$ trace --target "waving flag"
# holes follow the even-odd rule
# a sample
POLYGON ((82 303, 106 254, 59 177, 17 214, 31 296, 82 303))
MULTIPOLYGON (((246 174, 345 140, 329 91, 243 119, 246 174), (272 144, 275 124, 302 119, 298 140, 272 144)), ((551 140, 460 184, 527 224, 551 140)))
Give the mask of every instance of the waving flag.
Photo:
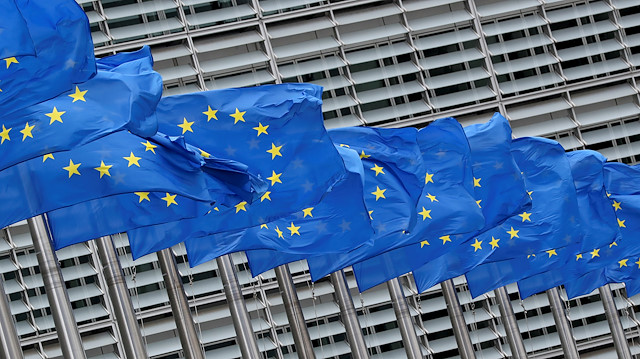
POLYGON ((13 61, 13 57, 27 55, 34 56, 35 52, 34 45, 26 23, 14 0, 5 0, 0 3, 0 58, 10 65, 13 61), (4 59, 10 59, 8 61, 4 59))

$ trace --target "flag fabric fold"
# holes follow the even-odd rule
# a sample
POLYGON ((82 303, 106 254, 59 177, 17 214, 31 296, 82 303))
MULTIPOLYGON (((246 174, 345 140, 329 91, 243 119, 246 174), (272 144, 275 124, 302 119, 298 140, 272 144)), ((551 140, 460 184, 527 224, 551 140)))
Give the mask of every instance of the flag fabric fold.
POLYGON ((33 42, 27 25, 23 17, 14 0, 5 0, 0 3, 0 59, 4 59, 26 55, 35 56, 35 51, 33 42))

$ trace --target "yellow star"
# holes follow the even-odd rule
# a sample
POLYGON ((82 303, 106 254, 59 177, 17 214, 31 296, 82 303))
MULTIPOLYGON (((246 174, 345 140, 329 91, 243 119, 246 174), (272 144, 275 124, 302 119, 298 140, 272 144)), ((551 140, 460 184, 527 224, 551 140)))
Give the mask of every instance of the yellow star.
POLYGON ((128 167, 135 164, 136 166, 140 167, 139 161, 141 158, 142 157, 137 157, 131 152, 130 151, 130 156, 122 158, 125 159, 128 161, 128 167))
POLYGON ((474 184, 473 182, 473 187, 481 187, 480 183, 481 179, 482 178, 475 178, 474 176, 473 180, 474 184))
POLYGON ((437 202, 439 201, 436 198, 436 196, 434 196, 429 193, 426 196, 427 199, 428 197, 431 201, 432 202, 436 201, 437 202))
POLYGON ((33 138, 32 131, 35 126, 36 125, 29 126, 28 122, 27 122, 24 129, 19 131, 20 132, 24 135, 23 136, 22 141, 23 141, 28 137, 33 138))
POLYGON ((246 112, 247 111, 240 112, 236 107, 236 111, 234 114, 230 114, 230 116, 234 118, 234 125, 238 122, 240 121, 245 122, 243 116, 246 112))
POLYGON ((263 126, 259 121, 259 126, 257 127, 252 128, 257 131, 257 137, 258 137, 262 134, 268 135, 267 128, 268 130, 269 125, 263 126))
POLYGON ((275 230, 277 233, 278 238, 284 238, 283 236, 283 232, 280 230, 279 229, 277 225, 275 229, 275 230))
POLYGON ((479 241, 477 237, 476 240, 474 243, 471 243, 471 247, 473 247, 473 253, 474 253, 480 249, 481 251, 482 247, 482 241, 479 241))
POLYGON ((292 221, 291 224, 291 226, 286 228, 292 233, 289 235, 294 236, 292 235, 297 234, 299 237, 300 235, 300 234, 298 230, 300 229, 300 226, 295 226, 292 221))
POLYGON ((369 210, 368 213, 370 219, 372 220, 373 219, 372 217, 372 213, 375 211, 373 210, 369 210))
POLYGON ((361 153, 359 155, 360 159, 372 157, 370 155, 366 155, 364 151, 365 150, 361 150, 361 153))
POLYGON ((151 192, 135 192, 133 193, 139 197, 139 203, 140 203, 144 200, 149 201, 150 203, 149 194, 151 192))
POLYGON ((271 201, 270 195, 271 193, 270 191, 266 191, 261 197, 261 202, 265 200, 265 199, 271 201))
POLYGON ((101 163, 100 167, 93 168, 96 170, 100 172, 100 178, 102 178, 104 174, 105 175, 110 176, 109 169, 113 166, 111 165, 105 165, 103 161, 101 161, 101 163))
POLYGON ((532 213, 527 213, 526 211, 518 215, 519 216, 522 218, 522 222, 525 222, 527 220, 531 222, 530 217, 532 213))
POLYGON ((55 105, 51 113, 44 114, 50 118, 50 125, 57 121, 58 122, 63 123, 61 116, 67 112, 65 111, 58 111, 55 105))
POLYGON ((208 110, 204 112, 201 112, 206 115, 207 115, 207 122, 209 122, 212 118, 216 120, 218 120, 216 114, 219 111, 217 110, 212 110, 210 106, 208 106, 208 110))
POLYGON ((418 213, 418 214, 422 215, 423 219, 423 221, 427 219, 425 218, 429 218, 432 219, 432 217, 430 215, 431 210, 427 210, 423 207, 422 206, 422 211, 418 213))
POLYGON ((247 203, 246 201, 242 201, 234 206, 236 208, 236 212, 234 213, 238 213, 241 210, 246 212, 246 208, 244 207, 248 204, 247 203))
POLYGON ((633 262, 638 265, 638 268, 640 268, 640 257, 637 262, 633 262))
POLYGON ((89 90, 80 91, 78 87, 79 86, 76 86, 75 91, 75 93, 68 95, 69 97, 73 98, 72 104, 73 103, 79 100, 85 102, 86 102, 84 96, 88 91, 89 90))
POLYGON ((313 207, 308 207, 310 208, 303 209, 303 218, 306 218, 308 216, 313 217, 312 212, 312 210, 315 208, 313 207))
POLYGON ((583 254, 577 254, 576 257, 576 261, 578 261, 578 260, 583 258, 583 254))
POLYGON ((183 118, 183 122, 184 123, 176 125, 182 129, 182 134, 184 134, 188 131, 193 133, 193 131, 191 127, 194 123, 194 121, 190 122, 187 121, 186 118, 183 118))
POLYGON ((492 249, 499 248, 498 241, 499 243, 500 239, 497 239, 492 236, 492 241, 491 239, 490 243, 492 247, 492 249))
POLYGON ((81 164, 82 163, 74 164, 72 160, 70 158, 69 166, 63 167, 64 170, 68 171, 69 175, 69 179, 74 174, 80 175, 78 168, 81 164))
POLYGON ((54 157, 52 153, 48 153, 50 154, 45 154, 43 157, 43 162, 44 162, 48 159, 52 159, 53 161, 54 157))
POLYGON ((9 131, 13 128, 6 129, 3 123, 2 128, 2 132, 0 132, 0 139, 1 137, 0 144, 1 144, 6 140, 10 140, 9 131))
POLYGON ((612 195, 610 193, 606 192, 607 197, 610 197, 612 195))
POLYGON ((591 252, 590 253, 592 257, 590 258, 599 257, 599 253, 600 249, 595 249, 591 252))
POLYGON ((379 174, 385 174, 383 170, 383 167, 379 166, 376 164, 374 164, 374 167, 370 168, 372 170, 376 172, 375 175, 376 177, 379 174))
POLYGON ((275 146, 274 142, 273 144, 272 142, 272 148, 266 151, 272 155, 272 160, 275 159, 276 156, 278 156, 282 157, 282 155, 280 151, 281 150, 283 146, 275 146))
POLYGON ((426 244, 427 246, 430 245, 428 241, 426 240, 420 242, 421 247, 419 248, 423 248, 426 244))
POLYGON ((617 220, 619 227, 626 228, 625 223, 626 220, 622 220, 618 219, 617 220))
POLYGON ((429 174, 427 171, 425 178, 425 184, 430 183, 428 182, 434 183, 433 179, 432 179, 434 174, 429 174))
POLYGON ((387 199, 386 198, 384 195, 384 191, 385 193, 386 189, 381 189, 377 186, 376 185, 377 190, 370 193, 376 196, 376 202, 379 198, 383 198, 387 199))
POLYGON ((549 256, 550 259, 553 255, 555 255, 557 256, 556 250, 554 249, 550 249, 552 250, 547 250, 546 252, 549 256))
POLYGON ((614 200, 612 205, 615 209, 615 211, 620 210, 621 210, 621 203, 614 200))
POLYGON ((529 196, 531 200, 533 198, 531 196, 534 191, 527 191, 527 192, 529 196))
POLYGON ((518 234, 519 230, 514 230, 514 229, 512 226, 509 232, 508 230, 507 233, 511 235, 510 239, 513 239, 514 237, 519 238, 518 234))
POLYGON ((444 245, 447 242, 451 242, 450 235, 447 235, 439 237, 443 242, 442 244, 444 245))
POLYGON ((6 63, 7 70, 12 63, 18 64, 19 63, 15 57, 8 57, 10 58, 5 58, 4 60, 6 63))
POLYGON ((613 246, 617 246, 617 244, 614 240, 609 246, 609 248, 612 248, 613 246))
POLYGON ((483 200, 477 200, 476 203, 480 209, 481 208, 482 208, 480 204, 482 201, 483 200))
POLYGON ((162 198, 161 199, 167 202, 167 207, 168 207, 172 204, 178 205, 175 199, 177 195, 171 195, 168 193, 166 193, 166 196, 162 198))
POLYGON ((343 147, 350 148, 350 146, 346 144, 341 144, 338 146, 343 147))
POLYGON ((147 140, 146 142, 140 142, 141 144, 145 146, 145 153, 146 151, 150 151, 155 154, 156 154, 154 149, 158 146, 151 143, 147 140))
POLYGON ((271 186, 272 186, 276 183, 282 183, 280 179, 280 177, 282 174, 283 173, 276 174, 275 171, 272 171, 272 176, 266 178, 271 181, 271 186))
POLYGON ((268 229, 268 228, 267 224, 261 224, 260 227, 260 229, 268 229))
POLYGON ((618 262, 620 266, 619 268, 620 268, 624 267, 622 266, 627 267, 627 263, 628 259, 624 259, 619 261, 618 262))

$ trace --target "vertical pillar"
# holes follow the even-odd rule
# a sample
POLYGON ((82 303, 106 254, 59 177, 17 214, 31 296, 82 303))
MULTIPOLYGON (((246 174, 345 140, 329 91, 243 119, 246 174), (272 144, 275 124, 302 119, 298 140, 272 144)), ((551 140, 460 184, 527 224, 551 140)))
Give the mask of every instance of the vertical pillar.
POLYGON ((566 358, 571 359, 579 359, 579 355, 575 341, 565 313, 563 304, 559 294, 557 288, 553 288, 546 291, 550 305, 552 311, 558 334, 560 338, 562 348, 566 358))
POLYGON ((342 320, 346 330, 347 340, 350 346, 352 357, 355 359, 368 359, 369 357, 366 344, 363 337, 361 328, 353 302, 346 283, 346 279, 342 270, 340 270, 330 274, 331 281, 334 287, 336 299, 339 306, 342 320))
POLYGON ((241 350, 242 358, 262 358, 257 345, 250 319, 247 311, 245 301, 240 289, 236 273, 233 267, 233 264, 228 254, 215 259, 219 270, 234 326, 236 333, 236 339, 241 350))
POLYGON ((507 336, 507 340, 511 349, 511 357, 515 359, 523 359, 527 358, 527 354, 511 303, 511 301, 505 287, 500 287, 493 292, 495 292, 502 320, 505 330, 507 336))
POLYGON ((417 359, 422 358, 422 353, 417 335, 415 331, 412 318, 401 286, 398 278, 395 278, 387 281, 387 285, 394 310, 396 316, 407 357, 410 359, 417 359))
POLYGON ((64 281, 61 272, 56 255, 52 248, 48 229, 43 216, 37 216, 27 220, 36 252, 38 262, 57 333, 63 356, 66 358, 86 358, 86 356, 73 313, 64 281))
POLYGON ((459 353, 462 359, 476 359, 475 354, 468 330, 455 288, 452 280, 447 280, 441 283, 442 288, 449 315, 458 347, 459 353))
POLYGON ((295 288, 293 283, 288 265, 284 264, 275 268, 275 272, 279 288, 280 288, 286 313, 291 329, 296 349, 296 353, 300 359, 316 359, 310 337, 295 288))
POLYGON ((162 272, 170 303, 183 351, 186 359, 205 359, 199 340, 189 306, 177 268, 174 256, 170 248, 157 252, 159 264, 162 272))
POLYGON ((619 359, 631 359, 632 357, 628 343, 622 326, 611 290, 608 284, 599 288, 599 293, 604 306, 605 312, 612 336, 617 355, 619 359))
MULTIPOLYGON (((2 276, 0 278, 0 359, 19 359, 23 358, 22 350, 16 328, 10 308, 9 302, 5 293, 2 276)), ((7 229, 4 230, 6 234, 7 229)))
POLYGON ((112 304, 117 325, 126 358, 144 358, 148 357, 145 345, 140 330, 126 284, 121 265, 114 245, 110 236, 104 236, 95 240, 102 269, 106 282, 109 298, 112 304))

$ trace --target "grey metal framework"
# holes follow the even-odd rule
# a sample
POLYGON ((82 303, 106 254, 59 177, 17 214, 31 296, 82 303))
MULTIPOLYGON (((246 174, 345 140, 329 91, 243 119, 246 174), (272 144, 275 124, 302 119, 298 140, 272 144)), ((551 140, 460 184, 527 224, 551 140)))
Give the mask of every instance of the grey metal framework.
MULTIPOLYGON (((640 158, 640 71, 640 3, 634 0, 566 1, 538 0, 397 0, 393 1, 347 0, 78 0, 90 19, 96 52, 101 56, 150 44, 156 62, 155 67, 164 77, 166 95, 211 89, 283 82, 312 82, 324 86, 324 113, 327 126, 371 125, 397 127, 423 125, 436 118, 454 115, 464 124, 486 121, 495 110, 508 116, 516 136, 537 135, 557 139, 568 149, 585 148, 598 150, 611 159, 635 164, 640 158)), ((61 358, 62 354, 26 222, 13 225, 0 238, 0 270, 26 358, 61 358)), ((94 242, 83 243, 56 252, 88 358, 124 358, 94 242)), ((155 253, 132 262, 126 235, 115 235, 114 240, 125 274, 132 302, 151 358, 179 358, 184 357, 155 253)), ((241 357, 215 260, 190 270, 183 245, 173 248, 206 357, 220 359, 241 357)), ((251 279, 243 253, 232 256, 263 358, 296 358, 293 340, 273 271, 251 279)), ((349 358, 350 354, 329 278, 311 284, 305 262, 296 262, 290 267, 317 358, 349 358)), ((406 358, 386 286, 379 286, 359 295, 350 269, 346 274, 371 358, 406 358)), ((418 295, 408 275, 400 279, 423 351, 430 358, 455 358, 458 354, 440 285, 418 295)), ((477 358, 503 358, 511 355, 493 292, 472 300, 462 277, 454 280, 477 358)), ((520 301, 515 285, 506 287, 530 358, 561 358, 562 354, 545 293, 520 301)), ((582 358, 616 358, 604 310, 597 291, 581 298, 565 302, 582 358)), ((627 299, 621 285, 612 285, 614 299, 634 356, 640 354, 640 296, 627 299)))

